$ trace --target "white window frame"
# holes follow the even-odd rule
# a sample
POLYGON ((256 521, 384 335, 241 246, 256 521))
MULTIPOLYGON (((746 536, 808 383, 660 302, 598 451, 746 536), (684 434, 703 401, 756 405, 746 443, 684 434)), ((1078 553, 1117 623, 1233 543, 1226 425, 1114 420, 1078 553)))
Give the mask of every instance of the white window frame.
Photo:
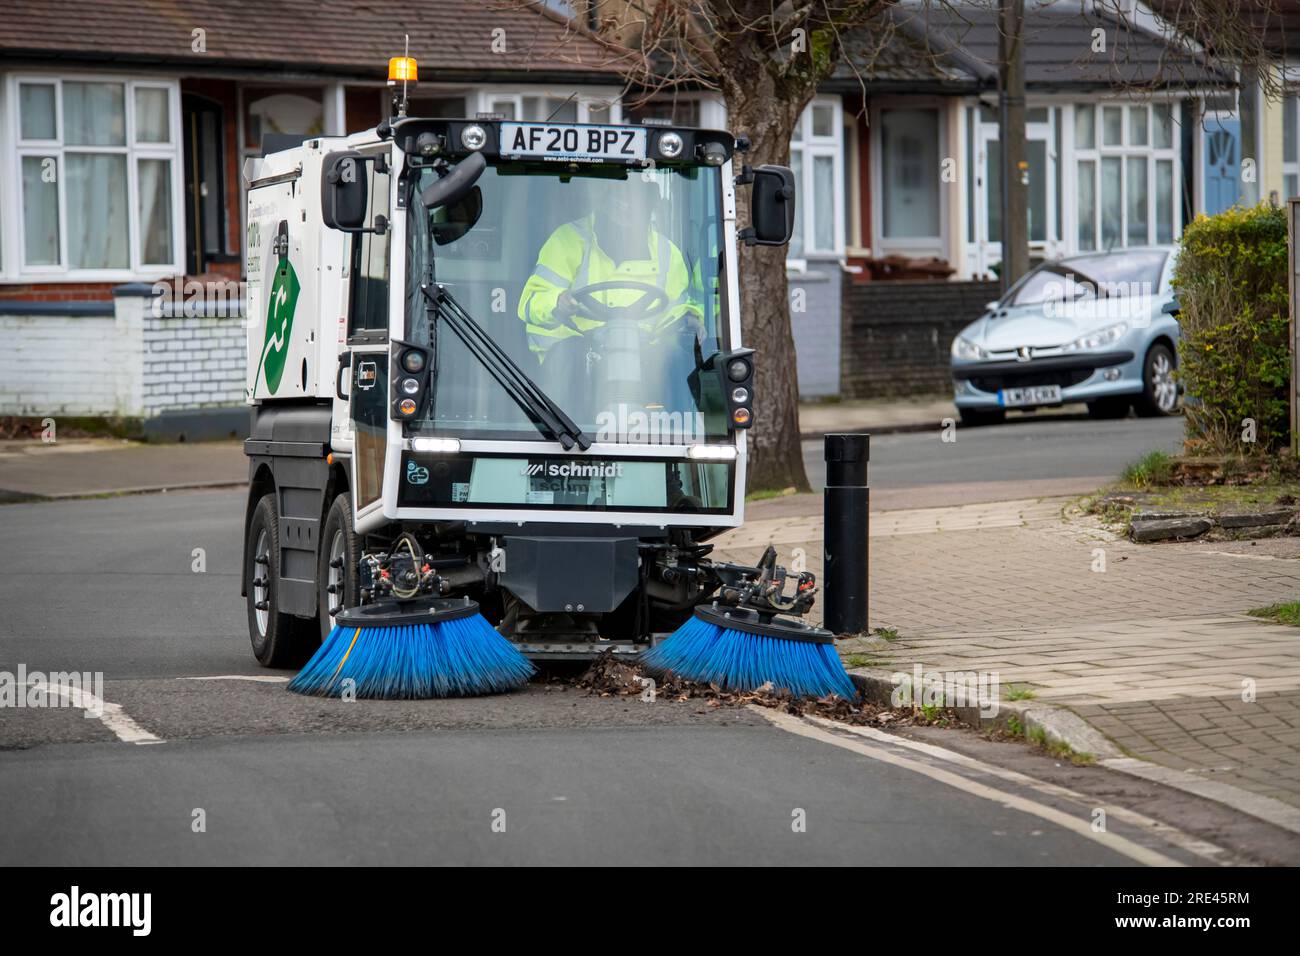
MULTIPOLYGON (((551 88, 542 86, 488 85, 445 90, 450 95, 465 95, 472 114, 498 112, 494 104, 507 102, 512 105, 515 117, 522 117, 522 102, 525 97, 548 97, 564 101, 575 92, 572 87, 551 88)), ((622 123, 621 89, 615 87, 594 87, 579 89, 577 97, 577 123, 593 122, 590 114, 592 109, 608 102, 610 113, 607 123, 622 123)))
POLYGON ((801 168, 796 185, 796 196, 801 210, 802 240, 802 256, 787 258, 787 268, 793 271, 805 271, 809 259, 843 258, 845 254, 844 189, 844 170, 843 105, 839 96, 817 96, 806 106, 797 123, 798 139, 792 137, 790 147, 792 168, 796 152, 801 156, 801 168), (833 193, 832 198, 832 246, 824 248, 815 245, 816 225, 812 198, 814 194, 814 160, 818 158, 830 158, 832 162, 833 193), (813 136, 814 107, 827 107, 831 109, 831 135, 813 136))
POLYGON ((1297 187, 1290 191, 1290 195, 1282 195, 1283 203, 1294 196, 1300 196, 1300 97, 1292 90, 1282 98, 1281 107, 1284 114, 1282 121, 1283 150, 1281 168, 1282 174, 1283 192, 1287 194, 1286 183, 1288 177, 1294 177, 1297 187), (1288 110, 1293 118, 1293 139, 1291 143, 1294 158, 1290 161, 1286 161, 1286 125, 1285 114, 1288 110))
POLYGON ((0 184, 0 202, 7 214, 0 226, 5 231, 0 240, 0 277, 9 282, 117 282, 168 277, 184 273, 183 158, 180 85, 177 80, 108 73, 45 73, 35 71, 9 74, 3 86, 5 123, 0 124, 0 169, 8 170, 0 184), (129 265, 124 269, 74 269, 68 267, 66 193, 63 187, 65 157, 70 153, 112 153, 127 156, 127 210, 129 265), (65 146, 63 140, 63 82, 108 83, 123 85, 126 141, 124 146, 65 146), (21 169, 23 156, 56 157, 58 164, 59 265, 26 265, 24 235, 21 169), (171 181, 172 262, 143 264, 140 243, 138 161, 146 159, 161 159, 170 161, 171 181), (21 140, 19 84, 55 85, 55 140, 21 140), (135 143, 135 90, 145 88, 168 90, 168 129, 170 140, 166 143, 135 143))
POLYGON ((1069 157, 1066 172, 1068 189, 1062 193, 1076 198, 1068 205, 1070 215, 1062 217, 1063 238, 1071 252, 1104 251, 1101 176, 1102 158, 1117 158, 1121 159, 1120 240, 1114 248, 1118 249, 1160 244, 1158 237, 1156 169, 1158 161, 1170 161, 1172 165, 1173 187, 1171 198, 1172 242, 1176 242, 1182 231, 1181 185, 1184 179, 1181 161, 1181 122, 1179 100, 1158 98, 1137 102, 1130 99, 1101 98, 1071 103, 1062 120, 1065 128, 1065 151, 1069 157), (1146 158, 1147 172, 1147 235, 1144 243, 1130 243, 1128 233, 1128 159, 1146 158), (1078 165, 1080 161, 1093 161, 1095 221, 1093 250, 1084 250, 1078 245, 1078 165), (1079 147, 1075 139, 1075 112, 1080 105, 1094 107, 1094 147, 1089 149, 1079 147), (1107 146, 1102 143, 1104 107, 1121 107, 1123 112, 1121 145, 1107 146), (1169 106, 1172 122, 1171 146, 1155 147, 1154 108, 1158 105, 1169 106), (1145 110, 1147 118, 1147 143, 1142 145, 1131 143, 1131 113, 1133 109, 1145 110))

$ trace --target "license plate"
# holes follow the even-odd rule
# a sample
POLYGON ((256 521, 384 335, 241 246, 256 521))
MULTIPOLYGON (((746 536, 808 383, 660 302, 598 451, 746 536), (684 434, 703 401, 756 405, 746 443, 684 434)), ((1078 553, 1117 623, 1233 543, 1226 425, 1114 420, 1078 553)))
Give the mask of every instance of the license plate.
POLYGON ((1004 407, 1015 407, 1052 404, 1062 404, 1061 386, 1055 385, 1005 389, 1000 390, 998 394, 999 404, 1004 407))
POLYGON ((613 160, 630 161, 643 160, 646 155, 646 129, 600 126, 582 126, 503 122, 501 126, 501 153, 508 156, 535 157, 551 160, 582 161, 592 162, 613 160))

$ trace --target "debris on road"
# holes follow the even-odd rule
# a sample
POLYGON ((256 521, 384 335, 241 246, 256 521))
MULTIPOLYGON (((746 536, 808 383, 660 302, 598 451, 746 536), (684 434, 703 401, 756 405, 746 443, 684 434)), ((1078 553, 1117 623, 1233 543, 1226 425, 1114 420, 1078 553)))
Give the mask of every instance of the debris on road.
MULTIPOLYGON (((712 707, 739 707, 751 704, 778 710, 797 716, 815 716, 856 725, 891 726, 965 726, 954 710, 938 708, 889 708, 867 702, 852 702, 836 695, 817 698, 797 697, 785 691, 762 689, 752 692, 727 691, 714 684, 705 684, 671 676, 654 680, 654 697, 677 701, 699 700, 712 707)), ((651 681, 635 663, 616 658, 612 652, 607 652, 591 663, 587 670, 572 681, 576 687, 587 690, 589 696, 612 697, 644 695, 651 681)))

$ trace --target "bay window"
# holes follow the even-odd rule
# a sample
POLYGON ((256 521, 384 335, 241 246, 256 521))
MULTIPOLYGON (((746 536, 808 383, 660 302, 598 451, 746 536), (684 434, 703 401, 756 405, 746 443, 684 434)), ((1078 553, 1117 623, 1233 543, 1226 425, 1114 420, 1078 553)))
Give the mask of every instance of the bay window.
POLYGON ((6 265, 9 274, 57 277, 159 274, 180 271, 178 245, 179 158, 178 91, 174 83, 107 78, 64 78, 25 75, 10 81, 10 101, 17 106, 13 132, 16 156, 18 225, 17 241, 6 265))
POLYGON ((1079 104, 1074 107, 1074 167, 1077 189, 1077 242, 1079 251, 1174 242, 1177 234, 1179 213, 1176 191, 1178 164, 1173 103, 1130 103, 1126 104, 1079 104))
POLYGON ((838 98, 816 98, 803 112, 793 131, 791 145, 791 167, 795 175, 797 195, 795 225, 788 253, 789 259, 800 260, 811 254, 835 255, 841 251, 843 203, 843 163, 841 105, 838 98))

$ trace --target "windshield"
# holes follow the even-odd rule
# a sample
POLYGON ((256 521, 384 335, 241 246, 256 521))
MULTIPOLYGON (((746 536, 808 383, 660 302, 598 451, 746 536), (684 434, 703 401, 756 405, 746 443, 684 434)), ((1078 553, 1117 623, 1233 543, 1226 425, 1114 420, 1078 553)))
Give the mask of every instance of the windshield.
POLYGON ((417 283, 431 274, 548 396, 596 442, 681 444, 728 436, 725 405, 716 375, 697 372, 699 362, 726 348, 720 174, 716 167, 645 170, 590 168, 581 171, 515 163, 487 167, 473 194, 455 208, 428 211, 419 194, 438 177, 427 167, 414 176, 409 196, 407 337, 434 349, 436 382, 430 413, 412 426, 418 431, 463 437, 534 440, 540 436, 529 417, 444 323, 430 321, 417 283))
POLYGON ((1080 256, 1044 264, 1029 274, 1014 292, 1010 304, 1019 306, 1058 301, 1097 298, 1099 288, 1102 297, 1111 298, 1156 294, 1160 287, 1162 273, 1168 253, 1163 250, 1130 250, 1122 252, 1080 256))

